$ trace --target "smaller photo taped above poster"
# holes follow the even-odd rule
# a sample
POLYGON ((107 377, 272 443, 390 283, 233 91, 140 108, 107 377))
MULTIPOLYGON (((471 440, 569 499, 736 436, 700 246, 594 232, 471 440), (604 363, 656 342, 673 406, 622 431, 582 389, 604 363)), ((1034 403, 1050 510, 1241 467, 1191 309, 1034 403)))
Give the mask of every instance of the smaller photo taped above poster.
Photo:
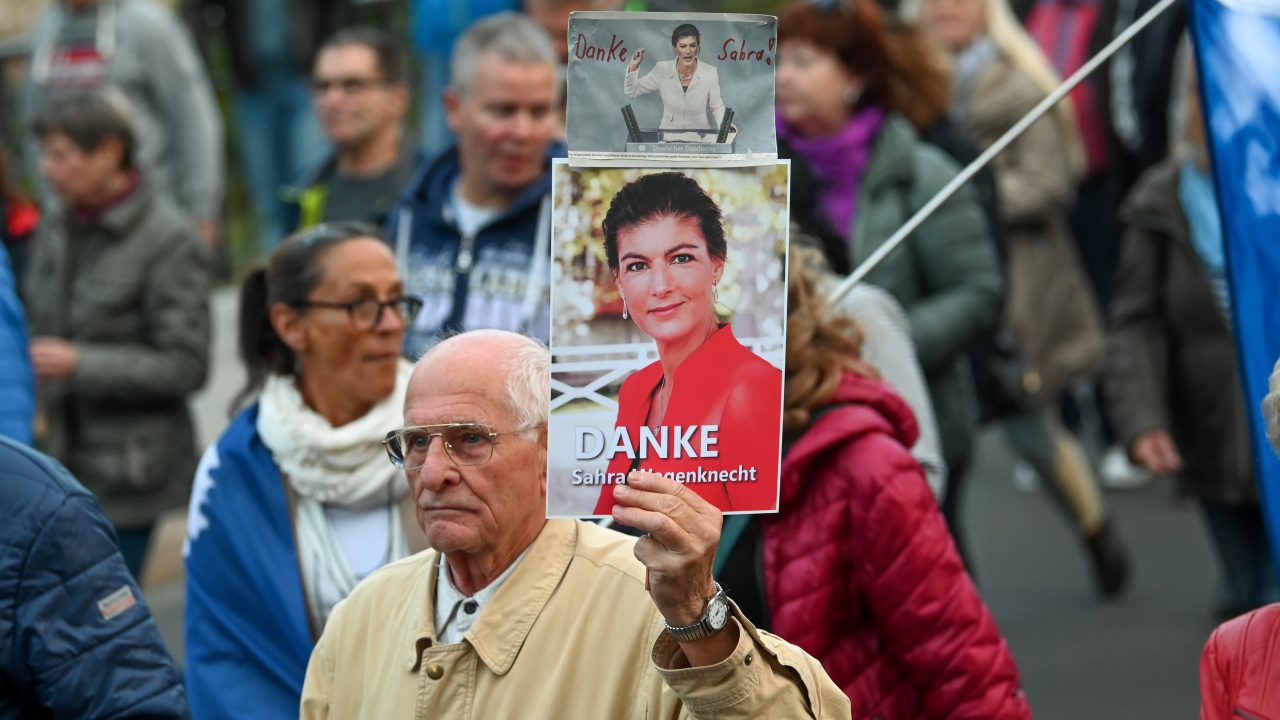
POLYGON ((568 94, 567 127, 570 163, 575 166, 658 167, 768 165, 777 159, 774 113, 776 18, 764 15, 693 13, 576 12, 570 16, 568 32, 568 94))

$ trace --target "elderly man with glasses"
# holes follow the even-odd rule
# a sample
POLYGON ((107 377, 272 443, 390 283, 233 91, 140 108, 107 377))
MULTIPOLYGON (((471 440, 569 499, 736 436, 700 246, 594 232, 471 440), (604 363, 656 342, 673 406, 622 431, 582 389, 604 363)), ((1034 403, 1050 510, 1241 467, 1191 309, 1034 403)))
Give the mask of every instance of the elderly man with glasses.
POLYGON ((311 659, 302 697, 301 718, 390 717, 505 718, 758 718, 849 717, 849 703, 816 661, 791 645, 750 625, 711 577, 711 567, 721 528, 721 514, 702 499, 666 478, 638 471, 617 494, 616 519, 650 533, 640 541, 580 520, 545 520, 548 351, 536 341, 507 332, 484 330, 458 335, 437 345, 422 359, 411 378, 405 402, 405 428, 389 433, 386 444, 392 462, 403 468, 416 505, 417 518, 433 549, 388 566, 364 581, 333 613, 311 659))

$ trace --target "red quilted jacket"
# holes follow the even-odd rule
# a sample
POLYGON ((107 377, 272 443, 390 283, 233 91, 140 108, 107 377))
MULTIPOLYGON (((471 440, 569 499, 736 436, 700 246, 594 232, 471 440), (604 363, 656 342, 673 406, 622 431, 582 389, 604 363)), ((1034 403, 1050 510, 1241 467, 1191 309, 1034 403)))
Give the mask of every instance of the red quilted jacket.
POLYGON ((909 720, 931 718, 999 720, 1031 718, 1010 650, 964 569, 920 467, 908 451, 919 433, 907 404, 885 384, 848 373, 831 402, 840 406, 820 417, 792 446, 783 461, 780 515, 763 517, 765 583, 774 631, 817 657, 850 698, 855 719, 909 720))
POLYGON ((1200 720, 1280 720, 1280 604, 1272 604, 1227 622, 1215 630, 1206 644, 1200 664, 1200 673, 1202 701, 1200 720))

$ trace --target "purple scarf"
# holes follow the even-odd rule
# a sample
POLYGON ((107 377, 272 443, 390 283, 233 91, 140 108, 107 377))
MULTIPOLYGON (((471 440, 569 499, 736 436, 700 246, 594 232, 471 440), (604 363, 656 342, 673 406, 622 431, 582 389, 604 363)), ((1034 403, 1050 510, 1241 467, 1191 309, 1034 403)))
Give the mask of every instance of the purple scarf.
POLYGON ((849 240, 856 211, 859 184, 870 158, 872 147, 885 118, 885 112, 877 107, 868 107, 857 112, 842 129, 831 135, 807 138, 801 137, 778 116, 777 121, 777 132, 807 161, 822 185, 821 199, 824 215, 835 231, 845 240, 849 240))

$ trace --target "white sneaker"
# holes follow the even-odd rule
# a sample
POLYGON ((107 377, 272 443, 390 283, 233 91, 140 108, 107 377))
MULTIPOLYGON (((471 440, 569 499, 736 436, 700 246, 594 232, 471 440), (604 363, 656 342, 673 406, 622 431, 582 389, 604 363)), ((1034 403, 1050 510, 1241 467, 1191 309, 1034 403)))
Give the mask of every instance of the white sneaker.
POLYGON ((1132 463, 1125 452, 1121 447, 1112 445, 1104 454, 1099 466, 1099 477, 1101 485, 1105 488, 1113 490, 1122 490, 1138 488, 1152 481, 1152 474, 1143 468, 1132 463))
POLYGON ((1036 470, 1028 463, 1022 460, 1017 460, 1012 471, 1012 483, 1015 489, 1020 492, 1029 494, 1038 492, 1041 486, 1041 479, 1036 470))

